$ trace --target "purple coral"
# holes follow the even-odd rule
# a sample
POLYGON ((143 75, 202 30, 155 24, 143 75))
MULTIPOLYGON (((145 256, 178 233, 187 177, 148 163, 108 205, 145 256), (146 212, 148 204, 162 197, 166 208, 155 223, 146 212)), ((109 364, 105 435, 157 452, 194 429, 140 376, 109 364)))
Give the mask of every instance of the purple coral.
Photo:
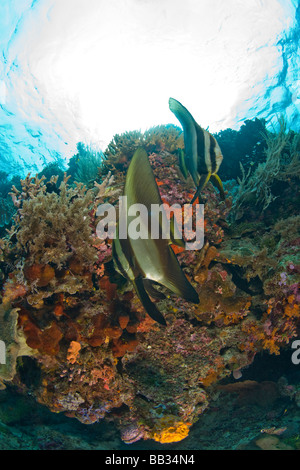
POLYGON ((284 272, 280 274, 281 281, 280 279, 279 284, 281 286, 286 286, 287 276, 288 275, 284 272))

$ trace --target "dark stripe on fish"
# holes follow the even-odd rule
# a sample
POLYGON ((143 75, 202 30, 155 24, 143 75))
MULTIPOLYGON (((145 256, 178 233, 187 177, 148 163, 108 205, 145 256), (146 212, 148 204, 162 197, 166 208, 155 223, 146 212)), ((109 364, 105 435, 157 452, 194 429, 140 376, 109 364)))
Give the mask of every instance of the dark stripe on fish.
POLYGON ((118 255, 115 247, 115 243, 113 243, 112 248, 113 261, 114 261, 116 266, 115 266, 118 272, 126 279, 127 277, 127 275, 124 269, 123 268, 118 255))
POLYGON ((178 101, 173 98, 169 98, 169 108, 175 115, 183 127, 184 135, 184 154, 180 153, 180 165, 185 172, 185 168, 190 174, 197 188, 196 193, 192 201, 195 201, 201 190, 204 189, 210 178, 214 177, 212 181, 218 188, 223 199, 225 195, 221 180, 216 174, 223 159, 222 152, 216 139, 207 131, 201 128, 187 109, 178 101), (185 167, 183 163, 184 159, 185 167))
POLYGON ((211 173, 214 174, 217 168, 216 155, 216 141, 212 135, 210 133, 210 147, 209 151, 210 153, 211 169, 211 173))
POLYGON ((197 152, 198 156, 197 165, 197 170, 200 175, 208 172, 207 166, 205 160, 205 141, 204 132, 202 128, 196 123, 195 123, 197 138, 197 152))

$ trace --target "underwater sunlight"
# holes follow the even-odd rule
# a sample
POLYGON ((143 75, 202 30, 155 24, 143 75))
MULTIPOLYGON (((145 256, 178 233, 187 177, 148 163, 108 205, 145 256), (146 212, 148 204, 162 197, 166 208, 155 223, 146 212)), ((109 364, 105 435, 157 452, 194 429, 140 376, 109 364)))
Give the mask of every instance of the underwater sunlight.
POLYGON ((297 24, 297 2, 284 0, 250 0, 246 2, 233 0, 187 0, 183 9, 181 0, 146 1, 94 0, 2 0, 0 7, 2 64, 0 64, 0 121, 4 130, 1 137, 1 150, 4 169, 11 172, 23 165, 24 171, 40 169, 46 162, 67 158, 74 154, 79 141, 94 145, 104 151, 114 134, 139 129, 143 131, 158 124, 177 123, 167 106, 169 96, 175 96, 188 106, 202 126, 216 132, 229 127, 238 129, 244 120, 259 116, 272 121, 275 113, 287 112, 290 125, 299 126, 299 109, 298 88, 295 82, 295 67, 299 60, 299 51, 291 48, 289 38, 297 24))

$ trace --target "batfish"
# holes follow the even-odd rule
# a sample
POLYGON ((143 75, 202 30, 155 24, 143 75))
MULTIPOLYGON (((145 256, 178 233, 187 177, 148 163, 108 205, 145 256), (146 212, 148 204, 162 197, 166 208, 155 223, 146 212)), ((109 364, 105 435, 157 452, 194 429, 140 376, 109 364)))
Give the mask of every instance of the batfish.
POLYGON ((160 237, 156 239, 151 239, 151 204, 157 204, 161 206, 162 202, 152 169, 146 151, 139 148, 134 154, 127 172, 124 194, 127 198, 127 208, 121 208, 117 228, 116 237, 113 241, 113 258, 116 269, 125 277, 131 281, 139 298, 150 317, 162 325, 167 325, 164 317, 150 297, 162 298, 162 294, 153 287, 157 284, 165 287, 178 296, 194 303, 199 303, 198 294, 185 275, 171 247, 175 240, 173 228, 169 238, 160 237), (127 232, 127 238, 121 238, 119 230, 120 218, 127 214, 127 229, 133 218, 128 215, 129 208, 133 204, 143 204, 147 209, 147 220, 145 226, 149 236, 145 238, 131 238, 127 232))
POLYGON ((173 98, 169 98, 169 107, 181 124, 184 132, 184 152, 179 148, 179 162, 182 172, 185 177, 190 173, 197 188, 196 192, 191 202, 192 203, 196 200, 199 195, 201 190, 205 188, 209 180, 219 189, 222 199, 225 199, 224 189, 221 181, 217 173, 221 164, 223 157, 220 147, 213 135, 206 130, 202 129, 197 123, 189 111, 178 101, 173 98))

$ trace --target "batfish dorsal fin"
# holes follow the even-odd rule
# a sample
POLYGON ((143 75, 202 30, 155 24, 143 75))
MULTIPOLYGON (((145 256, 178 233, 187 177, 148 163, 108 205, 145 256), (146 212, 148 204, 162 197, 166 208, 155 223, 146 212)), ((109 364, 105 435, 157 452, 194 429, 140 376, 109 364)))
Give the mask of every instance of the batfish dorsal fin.
POLYGON ((198 159, 197 148, 197 130, 196 128, 197 124, 190 112, 178 101, 173 98, 169 98, 169 108, 174 114, 181 124, 183 128, 184 134, 184 138, 186 161, 186 167, 190 173, 192 177, 196 186, 198 183, 199 177, 197 171, 197 163, 198 159))
POLYGON ((189 111, 178 101, 173 98, 169 98, 169 108, 174 114, 181 124, 183 128, 184 132, 188 127, 192 127, 195 126, 195 121, 193 117, 189 111))
POLYGON ((151 208, 151 204, 156 204, 161 205, 162 203, 158 188, 154 176, 146 151, 141 148, 136 150, 132 159, 126 176, 125 193, 124 193, 127 197, 128 206, 137 203, 145 205, 150 214, 151 208))

